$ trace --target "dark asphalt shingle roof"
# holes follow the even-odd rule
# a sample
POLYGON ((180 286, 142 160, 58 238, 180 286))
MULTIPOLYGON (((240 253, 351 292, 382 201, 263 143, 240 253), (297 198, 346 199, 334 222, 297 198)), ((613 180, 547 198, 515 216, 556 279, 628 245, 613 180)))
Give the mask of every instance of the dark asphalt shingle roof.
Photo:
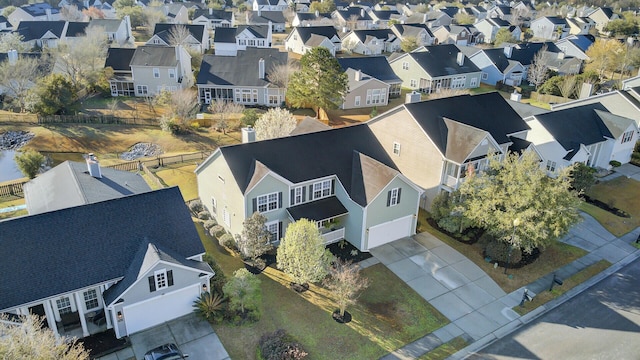
POLYGON ((26 5, 21 6, 21 9, 29 14, 34 17, 46 15, 47 8, 52 14, 59 14, 59 9, 53 7, 49 4, 45 2, 40 2, 42 3, 37 3, 26 5))
POLYGON ((151 242, 176 253, 185 258, 204 253, 204 249, 178 187, 174 187, 111 200, 34 215, 0 221, 0 253, 5 254, 0 264, 0 309, 5 309, 123 277, 129 268, 142 242, 151 242))
POLYGON ((87 22, 69 22, 67 28, 66 36, 69 37, 75 37, 84 36, 85 34, 86 29, 89 25, 89 23, 87 22))
POLYGON ((391 38, 395 38, 395 34, 393 33, 391 29, 371 29, 369 30, 353 30, 352 32, 363 44, 367 41, 367 37, 371 37, 385 41, 391 38))
POLYGON ((384 56, 367 56, 365 57, 359 57, 339 58, 337 59, 342 69, 346 71, 347 69, 351 68, 355 70, 359 70, 363 73, 371 76, 379 80, 389 83, 394 83, 401 82, 401 79, 397 76, 384 56))
POLYGON ((314 221, 317 221, 331 218, 342 215, 347 214, 347 210, 337 197, 332 196, 319 200, 302 204, 287 208, 287 211, 295 221, 304 218, 314 221))
POLYGON ((163 23, 159 23, 155 25, 153 34, 156 35, 164 32, 168 36, 176 27, 180 26, 184 26, 195 39, 201 42, 203 41, 203 37, 205 29, 205 26, 201 24, 183 24, 163 23))
POLYGON ((23 41, 29 41, 33 40, 40 39, 49 31, 58 38, 61 38, 65 25, 66 21, 21 21, 16 31, 19 34, 23 36, 23 41))
POLYGON ((433 34, 429 28, 426 24, 417 24, 413 23, 411 24, 394 24, 390 27, 393 31, 402 36, 407 32, 409 36, 413 36, 413 34, 416 34, 422 29, 426 30, 427 34, 431 37, 433 37, 433 34))
MULTIPOLYGON (((207 18, 209 19, 213 19, 226 20, 231 21, 232 17, 232 12, 228 11, 218 10, 212 10, 210 15, 209 10, 210 9, 198 9, 194 11, 193 19, 197 19, 197 18, 202 16, 207 18)), ((216 31, 218 30, 217 28, 216 31)))
POLYGON ((509 138, 512 143, 513 144, 508 147, 509 152, 520 154, 529 147, 532 143, 526 140, 512 136, 509 136, 509 138))
POLYGON ((214 43, 236 43, 236 34, 237 28, 217 28, 214 34, 214 43))
POLYGON ((349 7, 343 10, 336 10, 336 14, 340 16, 343 20, 349 20, 352 15, 357 16, 358 21, 371 21, 372 19, 364 8, 358 7, 349 7))
POLYGON ((252 48, 248 47, 245 51, 238 51, 235 57, 215 55, 204 55, 196 83, 199 85, 228 85, 239 86, 262 87, 269 85, 270 83, 267 78, 270 71, 276 65, 283 65, 287 63, 289 55, 285 52, 280 52, 275 48, 252 48), (265 79, 259 79, 258 64, 260 59, 265 60, 265 79))
POLYGON ((245 192, 253 174, 253 169, 257 160, 273 171, 291 181, 297 183, 328 176, 336 175, 349 195, 361 205, 366 206, 362 199, 352 196, 352 190, 363 187, 354 182, 362 181, 362 177, 353 179, 353 172, 358 164, 354 164, 354 151, 364 154, 397 171, 397 168, 366 123, 353 126, 269 140, 237 145, 221 147, 220 150, 230 169, 241 192, 245 192))
POLYGON ((605 137, 614 138, 610 131, 602 120, 598 115, 595 110, 607 111, 605 107, 599 103, 587 105, 549 112, 544 114, 536 115, 535 117, 564 149, 569 151, 565 159, 571 159, 579 150, 581 144, 588 145, 604 141, 605 137))
POLYGON ((135 48, 113 48, 109 47, 107 53, 107 55, 105 63, 105 67, 112 67, 114 71, 124 71, 131 72, 130 64, 136 50, 135 48))
POLYGON ((434 46, 429 46, 425 47, 426 51, 407 53, 411 57, 432 77, 438 77, 477 72, 482 71, 464 55, 464 61, 461 67, 457 62, 457 54, 461 52, 454 44, 441 44, 434 46))
POLYGON ((317 17, 315 12, 310 12, 308 13, 296 13, 296 17, 297 17, 299 21, 312 20, 320 20, 324 18, 330 19, 332 14, 328 13, 319 13, 317 17))
POLYGON ((508 57, 504 53, 504 48, 494 48, 492 49, 486 49, 482 50, 485 54, 490 60, 500 71, 504 73, 505 69, 506 70, 511 64, 508 57))
POLYGON ((512 53, 510 58, 519 62, 523 65, 526 66, 531 64, 536 53, 546 45, 548 52, 558 53, 562 51, 552 42, 541 42, 537 43, 530 43, 518 44, 512 49, 512 53))
POLYGON ((257 11, 249 11, 249 20, 250 18, 249 24, 266 24, 270 21, 273 23, 279 23, 281 24, 286 22, 286 19, 281 11, 261 11, 259 16, 257 11))
POLYGON ((327 37, 330 41, 334 36, 339 37, 336 29, 332 26, 312 26, 306 27, 296 27, 292 32, 296 31, 298 35, 303 43, 306 43, 310 39, 312 35, 317 35, 327 37))
POLYGON ((446 153, 448 129, 443 118, 447 118, 488 132, 500 144, 509 143, 508 135, 531 129, 524 120, 513 109, 497 91, 478 95, 465 95, 406 104, 404 106, 415 119, 442 153, 446 153))

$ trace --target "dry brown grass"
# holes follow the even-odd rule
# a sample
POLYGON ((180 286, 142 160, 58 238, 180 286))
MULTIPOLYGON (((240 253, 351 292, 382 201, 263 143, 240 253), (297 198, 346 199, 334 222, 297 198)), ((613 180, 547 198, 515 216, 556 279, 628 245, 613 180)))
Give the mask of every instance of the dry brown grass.
POLYGON ((429 216, 427 212, 420 208, 420 226, 419 231, 427 231, 441 240, 462 254, 477 265, 485 272, 507 293, 511 292, 523 286, 535 281, 539 278, 587 254, 587 252, 579 248, 566 244, 560 242, 556 242, 544 250, 536 261, 519 269, 509 269, 508 273, 511 277, 504 274, 504 268, 501 267, 495 268, 493 263, 485 261, 482 251, 482 247, 478 243, 471 245, 460 242, 430 226, 425 219, 429 216))
POLYGON ((615 236, 619 237, 633 230, 640 225, 640 201, 637 200, 640 193, 640 182, 624 177, 619 177, 610 181, 600 183, 594 186, 589 190, 588 195, 607 204, 618 208, 625 211, 632 216, 629 218, 620 217, 590 204, 585 203, 581 204, 581 209, 597 219, 599 223, 615 236))

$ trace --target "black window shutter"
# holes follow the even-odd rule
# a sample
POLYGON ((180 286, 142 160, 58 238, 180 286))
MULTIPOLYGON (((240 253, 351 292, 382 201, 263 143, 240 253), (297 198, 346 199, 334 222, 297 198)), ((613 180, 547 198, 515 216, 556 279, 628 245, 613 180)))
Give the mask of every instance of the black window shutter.
POLYGON ((282 231, 283 225, 283 223, 281 221, 278 224, 278 236, 276 240, 281 240, 279 239, 283 237, 282 231))
POLYGON ((172 270, 168 270, 167 273, 167 280, 168 286, 170 286, 174 285, 172 270))
POLYGON ((313 200, 313 185, 310 185, 309 188, 309 200, 313 200))
POLYGON ((295 199, 294 200, 295 195, 295 191, 293 188, 290 192, 290 205, 294 205, 295 199))
POLYGON ((302 202, 305 202, 306 200, 306 187, 302 187, 302 202))
POLYGON ((148 278, 149 284, 149 288, 150 292, 154 292, 156 289, 155 276, 149 276, 148 278))
POLYGON ((257 200, 258 199, 254 198, 252 200, 252 206, 253 208, 252 213, 255 213, 257 210, 257 200))
POLYGON ((284 193, 280 192, 278 194, 278 208, 282 208, 282 194, 284 193))
POLYGON ((398 188, 397 197, 397 204, 400 204, 401 194, 401 188, 398 188))
POLYGON ((391 195, 391 191, 388 191, 388 193, 386 205, 388 208, 390 205, 391 195))
POLYGON ((335 179, 332 179, 331 182, 331 193, 332 195, 335 194, 335 179))

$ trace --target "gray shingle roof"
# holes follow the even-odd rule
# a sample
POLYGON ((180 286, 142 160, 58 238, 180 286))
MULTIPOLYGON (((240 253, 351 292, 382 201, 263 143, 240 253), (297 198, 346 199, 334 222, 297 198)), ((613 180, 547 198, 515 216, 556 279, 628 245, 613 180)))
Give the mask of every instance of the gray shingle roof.
POLYGON ((4 254, 0 267, 0 310, 6 309, 100 283, 124 277, 142 243, 150 242, 176 253, 185 259, 205 252, 178 187, 174 187, 111 200, 34 215, 0 221, 0 253, 4 254))
POLYGON ((448 129, 445 123, 445 118, 489 132, 494 139, 501 145, 510 141, 507 136, 522 131, 530 129, 523 119, 515 112, 497 91, 478 95, 465 95, 406 104, 404 106, 415 119, 442 153, 446 154, 448 129))
POLYGON ((171 67, 176 66, 177 62, 175 46, 162 46, 146 45, 137 47, 130 63, 131 66, 162 66, 171 67))
POLYGON ((245 51, 238 51, 235 57, 215 55, 205 55, 203 58, 197 80, 197 85, 224 85, 241 86, 262 87, 270 84, 267 78, 268 74, 275 65, 286 64, 288 60, 288 54, 285 52, 280 52, 274 48, 252 48, 248 47, 245 51), (258 78, 258 64, 260 59, 265 60, 265 79, 258 78))
POLYGON ((89 203, 93 203, 130 195, 137 193, 152 191, 145 181, 139 174, 107 168, 101 168, 102 178, 95 178, 89 175, 86 164, 77 162, 65 161, 24 185, 25 197, 30 215, 89 203))
POLYGON ((122 20, 118 19, 92 19, 89 24, 92 27, 98 26, 104 28, 105 32, 112 33, 117 31, 121 25, 122 24, 122 20))
POLYGON ((333 38, 338 36, 336 29, 332 26, 311 26, 307 27, 297 27, 291 32, 297 32, 298 36, 300 36, 301 41, 306 44, 309 39, 310 39, 312 35, 317 35, 328 38, 329 40, 333 38))
POLYGON ((214 43, 236 43, 236 38, 235 38, 237 30, 237 28, 217 28, 214 34, 214 43))
POLYGON ((173 30, 175 28, 179 26, 184 26, 195 39, 201 42, 203 41, 203 37, 205 29, 205 26, 200 24, 183 24, 163 23, 159 23, 155 25, 153 34, 156 35, 164 32, 168 37, 173 30))
POLYGON ((261 11, 259 16, 257 11, 250 11, 249 14, 250 24, 266 24, 270 21, 273 23, 285 23, 286 19, 281 11, 261 11))
POLYGON ((386 41, 391 38, 395 39, 395 35, 391 29, 372 29, 370 30, 355 30, 351 31, 363 44, 367 44, 367 38, 369 37, 379 39, 386 41))
POLYGON ((20 8, 29 14, 34 17, 46 15, 47 9, 53 14, 59 14, 59 9, 53 7, 49 4, 45 2, 40 2, 42 3, 37 3, 26 5, 21 6, 20 8))
MULTIPOLYGON (((197 9, 194 13, 193 18, 196 19, 201 16, 205 17, 209 19, 213 19, 226 20, 231 21, 232 17, 232 12, 228 11, 218 10, 212 10, 210 14, 209 9, 197 9)), ((217 28, 216 31, 218 30, 217 28)))

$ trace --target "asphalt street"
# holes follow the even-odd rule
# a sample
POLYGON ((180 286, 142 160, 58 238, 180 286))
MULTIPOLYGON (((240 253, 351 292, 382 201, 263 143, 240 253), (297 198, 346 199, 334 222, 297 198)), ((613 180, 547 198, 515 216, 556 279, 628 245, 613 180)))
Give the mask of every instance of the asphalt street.
POLYGON ((584 292, 515 332, 493 343, 472 356, 468 359, 623 359, 640 360, 640 258, 628 265, 584 292))

